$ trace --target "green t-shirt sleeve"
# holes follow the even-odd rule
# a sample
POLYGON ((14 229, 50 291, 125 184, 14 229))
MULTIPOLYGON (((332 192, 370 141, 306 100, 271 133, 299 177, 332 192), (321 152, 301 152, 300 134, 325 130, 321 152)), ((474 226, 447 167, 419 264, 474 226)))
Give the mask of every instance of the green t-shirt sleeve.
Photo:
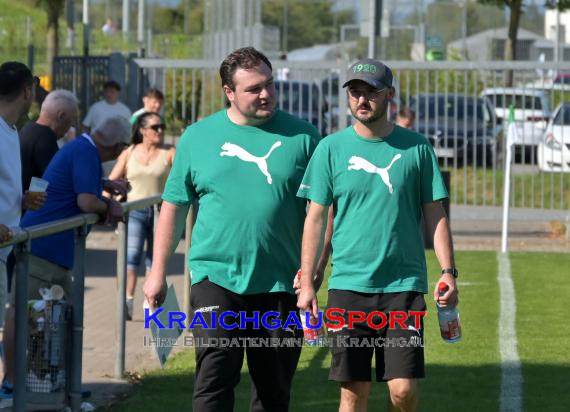
POLYGON ((322 205, 328 206, 332 204, 333 199, 332 184, 332 175, 331 170, 329 145, 320 143, 317 147, 306 169, 302 182, 296 196, 303 198, 308 199, 322 205))
POLYGON ((163 200, 178 206, 189 205, 198 197, 192 181, 191 168, 191 161, 190 157, 191 151, 191 142, 189 128, 183 135, 178 144, 177 149, 172 168, 168 177, 162 197, 163 200))
POLYGON ((448 193, 443 178, 439 169, 438 161, 432 146, 429 144, 424 144, 419 147, 420 153, 421 175, 421 200, 422 204, 433 202, 448 197, 448 193))

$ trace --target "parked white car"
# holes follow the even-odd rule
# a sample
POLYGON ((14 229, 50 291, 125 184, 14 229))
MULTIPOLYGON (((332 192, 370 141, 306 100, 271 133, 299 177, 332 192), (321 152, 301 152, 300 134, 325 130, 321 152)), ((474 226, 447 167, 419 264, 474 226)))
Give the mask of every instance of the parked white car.
POLYGON ((508 121, 509 111, 510 104, 514 106, 514 116, 517 127, 518 140, 513 143, 518 146, 536 147, 542 139, 550 116, 549 96, 545 90, 537 89, 515 88, 487 88, 481 94, 482 97, 486 97, 494 107, 497 119, 504 122, 508 121))
POLYGON ((570 172, 570 103, 563 103, 558 106, 554 112, 553 118, 549 122, 543 139, 538 146, 538 165, 540 170, 550 172, 570 172))

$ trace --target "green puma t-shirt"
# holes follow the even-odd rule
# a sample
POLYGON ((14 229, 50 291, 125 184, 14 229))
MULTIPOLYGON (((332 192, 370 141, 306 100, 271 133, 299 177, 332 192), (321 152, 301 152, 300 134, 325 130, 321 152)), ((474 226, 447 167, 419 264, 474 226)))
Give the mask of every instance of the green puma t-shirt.
POLYGON ((306 201, 297 197, 296 193, 310 159, 320 139, 317 130, 307 122, 279 110, 264 124, 257 127, 236 125, 228 117, 225 109, 190 126, 184 133, 177 147, 177 152, 162 198, 177 206, 188 205, 198 198, 199 212, 193 230, 189 261, 193 284, 208 280, 238 294, 250 294, 272 292, 293 292, 292 283, 299 266, 302 231, 306 210, 306 201))
POLYGON ((322 140, 310 162, 297 195, 323 205, 334 205, 333 266, 328 288, 370 293, 384 293, 408 291, 427 292, 427 272, 421 230, 422 205, 448 196, 432 146, 424 137, 414 132, 395 126, 393 132, 384 139, 369 140, 358 135, 352 126, 322 140))

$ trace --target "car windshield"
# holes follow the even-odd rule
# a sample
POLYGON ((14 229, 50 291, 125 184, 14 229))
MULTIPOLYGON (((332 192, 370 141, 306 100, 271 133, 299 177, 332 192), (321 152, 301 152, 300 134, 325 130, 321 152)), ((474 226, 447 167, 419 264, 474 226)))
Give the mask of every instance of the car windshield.
POLYGON ((510 107, 510 105, 513 105, 515 109, 536 110, 543 110, 542 102, 540 97, 536 96, 523 95, 507 94, 489 94, 485 96, 491 101, 491 102, 495 107, 504 109, 510 107))
POLYGON ((553 124, 559 126, 565 126, 570 125, 570 104, 564 104, 557 113, 553 121, 553 124))
POLYGON ((297 112, 301 111, 306 112, 313 112, 319 110, 319 94, 318 87, 313 84, 310 91, 308 83, 304 83, 281 81, 277 81, 275 85, 277 93, 277 103, 280 108, 286 111, 290 111, 297 112))
POLYGON ((489 118, 483 103, 478 99, 476 105, 473 98, 464 98, 460 96, 457 99, 448 97, 447 101, 443 98, 420 98, 414 109, 418 115, 418 120, 432 120, 444 118, 462 120, 472 120, 475 118, 479 121, 487 121, 489 118))

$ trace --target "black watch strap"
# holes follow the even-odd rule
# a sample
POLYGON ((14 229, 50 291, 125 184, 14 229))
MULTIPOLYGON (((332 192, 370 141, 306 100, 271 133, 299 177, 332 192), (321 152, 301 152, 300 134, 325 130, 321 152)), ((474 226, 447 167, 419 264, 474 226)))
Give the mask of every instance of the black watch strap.
POLYGON ((442 275, 448 273, 446 274, 450 274, 455 278, 457 278, 459 273, 457 269, 454 267, 450 267, 452 268, 446 268, 442 269, 441 273, 442 275))

